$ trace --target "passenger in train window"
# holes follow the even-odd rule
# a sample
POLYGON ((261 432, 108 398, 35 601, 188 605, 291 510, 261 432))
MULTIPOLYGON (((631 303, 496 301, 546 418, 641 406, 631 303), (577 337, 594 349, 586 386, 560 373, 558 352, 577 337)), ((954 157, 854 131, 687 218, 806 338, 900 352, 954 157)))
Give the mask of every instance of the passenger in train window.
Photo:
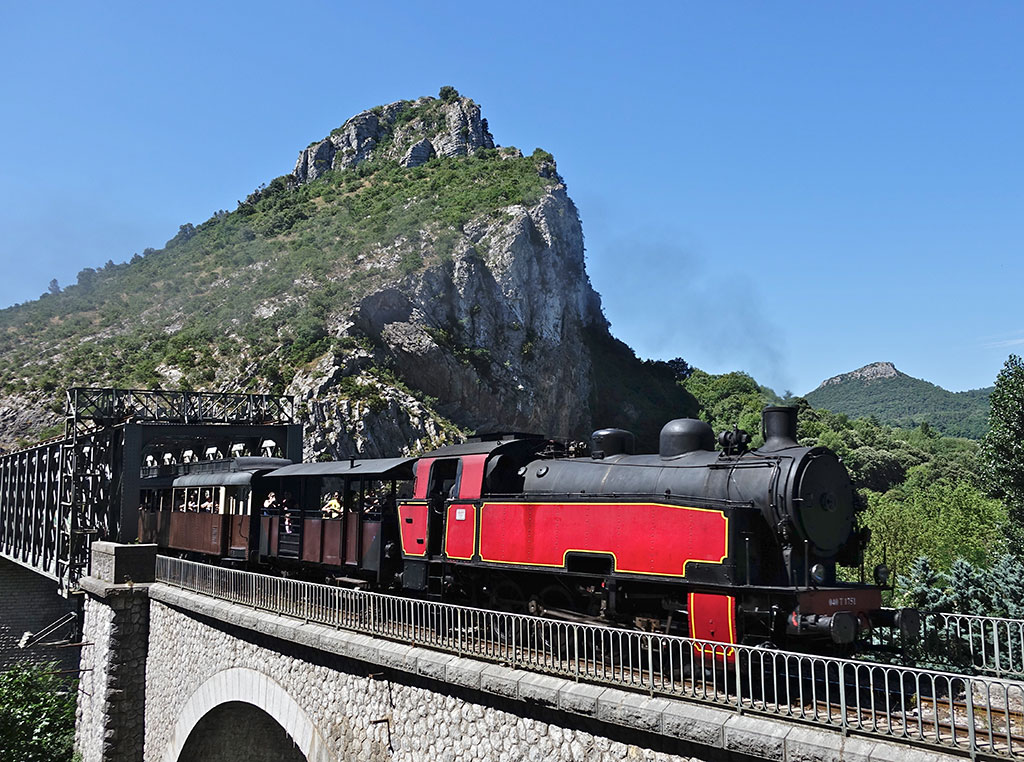
POLYGON ((280 509, 284 519, 285 533, 293 533, 292 522, 292 515, 294 508, 292 496, 290 492, 285 492, 280 502, 280 509))
POLYGON ((210 492, 206 491, 204 494, 203 500, 200 506, 200 512, 210 513, 215 512, 215 504, 210 492))
POLYGON ((341 504, 339 492, 335 491, 325 495, 325 501, 323 506, 322 513, 325 518, 334 519, 339 518, 341 511, 341 504))
POLYGON ((267 497, 263 504, 263 516, 269 516, 274 515, 278 512, 279 506, 274 492, 269 492, 267 497))
POLYGON ((364 512, 377 514, 381 513, 385 506, 385 497, 378 488, 373 488, 366 493, 366 500, 364 504, 364 512))

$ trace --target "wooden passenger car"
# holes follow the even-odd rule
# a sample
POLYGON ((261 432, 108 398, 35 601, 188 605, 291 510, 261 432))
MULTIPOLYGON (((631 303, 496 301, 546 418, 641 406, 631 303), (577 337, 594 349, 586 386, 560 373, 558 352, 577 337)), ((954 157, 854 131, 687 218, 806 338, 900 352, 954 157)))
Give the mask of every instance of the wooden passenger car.
POLYGON ((281 458, 239 457, 150 468, 143 473, 138 537, 142 541, 155 543, 166 552, 276 565, 280 567, 299 566, 331 576, 377 582, 393 577, 399 557, 396 501, 411 495, 413 459, 403 458, 296 464, 281 458), (329 508, 330 495, 338 494, 337 509, 329 508))

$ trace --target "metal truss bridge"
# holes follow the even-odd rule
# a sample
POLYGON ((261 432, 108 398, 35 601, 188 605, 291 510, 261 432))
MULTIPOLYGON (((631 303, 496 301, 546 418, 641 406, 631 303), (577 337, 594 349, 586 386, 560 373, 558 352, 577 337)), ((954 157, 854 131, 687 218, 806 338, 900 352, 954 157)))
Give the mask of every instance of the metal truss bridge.
POLYGON ((0 556, 55 580, 63 595, 73 591, 88 568, 90 544, 95 538, 130 543, 137 537, 141 467, 148 462, 179 462, 190 450, 193 458, 244 452, 255 454, 272 447, 276 455, 301 459, 302 429, 295 421, 292 397, 259 394, 77 388, 67 390, 64 437, 0 456, 0 556))

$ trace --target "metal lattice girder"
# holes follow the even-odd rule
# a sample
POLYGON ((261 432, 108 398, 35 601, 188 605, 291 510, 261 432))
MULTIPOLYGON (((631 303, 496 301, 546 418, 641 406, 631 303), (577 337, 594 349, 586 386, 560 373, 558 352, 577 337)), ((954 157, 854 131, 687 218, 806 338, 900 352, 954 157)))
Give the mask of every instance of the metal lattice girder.
POLYGON ((129 421, 198 424, 210 423, 261 424, 294 424, 294 402, 291 396, 233 393, 187 392, 148 390, 96 389, 77 387, 67 391, 67 415, 70 437, 72 426, 80 431, 104 425, 114 425, 129 421))
POLYGON ((17 563, 28 566, 54 579, 58 578, 60 570, 61 501, 60 497, 61 463, 61 442, 51 442, 40 446, 7 454, 0 458, 0 554, 17 563))
POLYGON ((87 573, 91 543, 98 538, 131 543, 137 536, 140 479, 145 453, 169 447, 205 452, 207 443, 226 453, 230 444, 247 438, 254 447, 271 438, 287 457, 301 459, 301 426, 293 423, 293 398, 269 395, 178 392, 75 388, 67 392, 66 438, 0 456, 0 555, 58 581, 61 592, 75 590, 79 578, 87 573))

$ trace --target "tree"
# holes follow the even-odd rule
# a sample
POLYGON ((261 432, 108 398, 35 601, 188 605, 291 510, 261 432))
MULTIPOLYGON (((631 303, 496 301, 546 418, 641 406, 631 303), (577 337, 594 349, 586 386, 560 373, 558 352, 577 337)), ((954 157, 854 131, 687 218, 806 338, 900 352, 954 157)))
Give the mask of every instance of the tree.
POLYGON ((75 712, 77 694, 75 683, 56 673, 56 664, 40 665, 21 663, 0 674, 0 762, 58 762, 71 761, 73 754, 75 712))
POLYGON ((968 561, 959 558, 951 565, 948 577, 949 586, 947 593, 950 609, 956 613, 971 615, 987 615, 991 608, 990 597, 986 588, 985 574, 977 569, 968 561))
POLYGON ((61 288, 56 278, 55 278, 50 281, 48 288, 48 292, 53 295, 61 293, 61 288))
POLYGON ((986 498, 982 492, 967 484, 940 483, 916 484, 910 488, 905 485, 883 493, 867 492, 868 508, 862 516, 862 523, 872 530, 872 539, 868 549, 866 561, 869 568, 885 560, 901 579, 914 564, 914 558, 924 555, 937 570, 950 569, 955 559, 962 558, 979 567, 988 568, 1006 549, 1005 531, 1007 522, 1005 508, 1001 502, 986 498))
POLYGON ((1019 355, 1010 355, 997 377, 990 399, 989 429, 981 443, 981 459, 987 487, 993 496, 1004 500, 1009 512, 1011 533, 1017 548, 1024 539, 1024 361, 1019 355))
POLYGON ((453 87, 449 85, 440 87, 439 96, 442 101, 446 103, 452 102, 460 97, 458 91, 453 87))
POLYGON ((934 570, 926 557, 920 556, 915 560, 903 582, 902 604, 919 610, 923 613, 936 613, 944 610, 945 598, 942 589, 945 582, 944 575, 934 570))
POLYGON ((1024 615, 1024 589, 1020 583, 1024 576, 1024 566, 1019 559, 1010 554, 1004 554, 993 565, 988 574, 988 588, 991 601, 991 614, 1016 619, 1024 615))
POLYGON ((694 369, 681 357, 677 357, 667 361, 667 364, 672 370, 675 376, 678 381, 685 381, 692 374, 694 369))

